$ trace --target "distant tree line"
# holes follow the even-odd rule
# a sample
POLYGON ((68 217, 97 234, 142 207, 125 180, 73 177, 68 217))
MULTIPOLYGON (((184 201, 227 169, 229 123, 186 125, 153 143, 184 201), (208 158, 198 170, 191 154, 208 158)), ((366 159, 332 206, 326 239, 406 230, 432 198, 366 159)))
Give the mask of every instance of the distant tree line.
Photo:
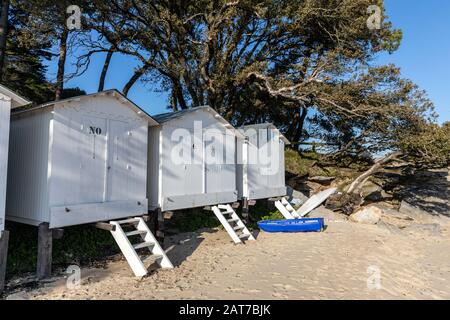
POLYGON ((140 82, 154 89, 169 92, 168 109, 177 110, 208 104, 237 126, 269 121, 277 125, 292 142, 319 140, 332 146, 329 156, 337 161, 343 156, 392 151, 398 151, 423 165, 449 165, 449 127, 436 125, 432 102, 412 81, 402 78, 399 68, 393 65, 377 65, 375 58, 382 52, 392 53, 398 49, 402 38, 402 30, 395 29, 385 13, 382 0, 167 0, 142 1, 138 0, 2 0, 0 39, 0 65, 2 82, 36 102, 59 99, 82 92, 76 88, 66 89, 64 84, 70 79, 81 75, 89 69, 93 55, 103 54, 105 59, 98 75, 98 91, 103 90, 114 55, 127 55, 140 64, 121 90, 127 96, 136 83, 140 82), (78 5, 82 11, 81 30, 69 30, 67 23, 69 5, 78 5), (375 3, 381 10, 379 29, 368 28, 368 8, 375 3), (50 83, 46 77, 49 60, 57 61, 55 80, 50 83), (66 72, 68 61, 73 63, 74 72, 66 72))

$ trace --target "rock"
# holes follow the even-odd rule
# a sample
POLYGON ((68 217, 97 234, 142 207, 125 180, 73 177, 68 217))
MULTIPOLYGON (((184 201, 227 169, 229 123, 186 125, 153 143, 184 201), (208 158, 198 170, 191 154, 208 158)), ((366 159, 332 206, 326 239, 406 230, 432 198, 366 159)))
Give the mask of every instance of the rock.
POLYGON ((400 212, 394 209, 386 208, 381 208, 375 205, 377 207, 381 209, 382 211, 382 216, 384 217, 393 218, 401 220, 409 221, 413 221, 414 219, 408 215, 400 212))
POLYGON ((303 193, 292 188, 288 186, 287 189, 287 194, 289 198, 289 201, 294 204, 299 206, 308 200, 308 197, 303 193))
POLYGON ((383 191, 376 191, 364 196, 364 200, 372 202, 376 202, 381 201, 384 199, 382 192, 383 191))
POLYGON ((289 200, 290 204, 295 208, 297 208, 301 206, 301 205, 305 202, 297 198, 292 198, 294 199, 289 200))
POLYGON ((437 214, 430 213, 405 201, 402 201, 400 205, 399 212, 408 216, 414 219, 415 220, 426 220, 430 218, 432 216, 437 214))
POLYGON ((308 178, 309 181, 317 183, 324 185, 329 185, 337 178, 335 177, 331 177, 319 176, 316 176, 308 178))
POLYGON ((392 195, 388 194, 381 186, 376 183, 370 181, 366 183, 365 183, 361 190, 362 197, 367 201, 373 202, 377 202, 382 201, 386 199, 392 199, 392 195))
POLYGON ((382 193, 380 192, 384 189, 378 185, 370 181, 369 181, 365 183, 361 189, 362 196, 365 197, 366 197, 374 193, 382 193))
POLYGON ((29 297, 27 293, 23 291, 19 292, 18 292, 8 295, 6 298, 6 300, 29 300, 29 297))
POLYGON ((348 220, 347 216, 338 213, 328 209, 323 206, 319 206, 319 207, 311 211, 307 216, 309 218, 324 218, 326 221, 331 222, 343 222, 348 220))
POLYGON ((374 206, 370 206, 362 209, 351 215, 350 218, 351 221, 364 224, 376 224, 380 221, 382 214, 382 210, 374 206))
POLYGON ((412 233, 426 233, 430 235, 436 236, 440 236, 441 234, 441 227, 439 224, 435 223, 430 223, 432 224, 412 224, 406 227, 404 230, 409 232, 412 233))

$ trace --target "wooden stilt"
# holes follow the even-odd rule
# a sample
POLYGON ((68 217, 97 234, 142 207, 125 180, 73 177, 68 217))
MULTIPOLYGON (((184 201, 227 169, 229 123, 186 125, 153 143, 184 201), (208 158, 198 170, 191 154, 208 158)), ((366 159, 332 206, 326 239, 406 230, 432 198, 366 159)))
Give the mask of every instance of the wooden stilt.
POLYGON ((164 250, 165 248, 164 244, 165 236, 164 229, 165 231, 164 222, 164 214, 159 207, 157 210, 156 208, 156 222, 155 224, 156 238, 160 244, 160 245, 164 250))
POLYGON ((38 246, 37 269, 37 275, 38 279, 43 279, 47 278, 51 276, 52 266, 52 248, 53 232, 49 228, 49 223, 41 223, 38 228, 38 246))
POLYGON ((245 196, 243 199, 242 210, 242 214, 244 221, 245 224, 248 224, 249 222, 249 205, 248 200, 245 196))
POLYGON ((6 268, 7 260, 8 247, 9 237, 9 232, 5 230, 5 231, 1 232, 0 235, 0 294, 2 293, 5 287, 6 268))

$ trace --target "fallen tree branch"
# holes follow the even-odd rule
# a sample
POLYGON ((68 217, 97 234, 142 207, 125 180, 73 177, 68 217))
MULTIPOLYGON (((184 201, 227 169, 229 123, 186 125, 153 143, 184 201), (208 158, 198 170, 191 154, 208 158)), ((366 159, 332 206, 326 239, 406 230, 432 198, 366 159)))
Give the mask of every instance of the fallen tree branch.
POLYGON ((380 170, 383 166, 385 164, 393 160, 402 154, 401 152, 394 152, 390 154, 389 154, 382 158, 377 160, 373 166, 368 170, 356 178, 352 183, 347 190, 347 193, 354 193, 359 190, 359 187, 363 185, 372 175, 380 170))

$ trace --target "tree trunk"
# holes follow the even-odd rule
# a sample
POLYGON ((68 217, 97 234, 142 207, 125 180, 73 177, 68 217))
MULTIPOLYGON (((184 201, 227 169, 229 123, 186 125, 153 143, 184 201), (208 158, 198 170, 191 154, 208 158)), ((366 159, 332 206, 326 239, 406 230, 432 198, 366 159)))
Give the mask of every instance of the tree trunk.
POLYGON ((55 101, 57 101, 61 100, 62 93, 64 88, 65 62, 66 62, 67 50, 67 43, 69 31, 65 28, 63 29, 60 39, 60 47, 59 51, 60 51, 58 63, 57 78, 56 86, 55 101))
POLYGON ((301 107, 300 117, 299 117, 297 126, 294 133, 293 142, 299 142, 302 136, 304 128, 304 124, 306 117, 308 113, 308 109, 305 107, 301 107))
POLYGON ((175 91, 177 98, 178 103, 181 109, 183 110, 188 108, 187 105, 187 104, 184 98, 183 91, 181 85, 178 80, 179 79, 174 79, 173 82, 173 90, 175 91))
POLYGON ((114 51, 112 47, 111 47, 108 52, 104 63, 100 78, 99 83, 98 92, 100 92, 104 90, 104 86, 106 77, 109 67, 114 51))
POLYGON ((298 146, 295 142, 299 142, 302 136, 304 127, 304 123, 308 112, 308 109, 305 107, 300 107, 295 110, 291 124, 290 128, 288 129, 287 136, 292 143, 293 144, 289 146, 296 149, 298 146))
POLYGON ((3 76, 3 70, 6 53, 7 34, 8 32, 8 20, 9 4, 9 0, 2 0, 1 3, 0 25, 0 80, 2 80, 3 76))
POLYGON ((129 91, 133 86, 148 69, 149 68, 147 65, 143 65, 142 67, 135 71, 135 72, 133 75, 124 87, 122 91, 125 96, 128 96, 129 91))

